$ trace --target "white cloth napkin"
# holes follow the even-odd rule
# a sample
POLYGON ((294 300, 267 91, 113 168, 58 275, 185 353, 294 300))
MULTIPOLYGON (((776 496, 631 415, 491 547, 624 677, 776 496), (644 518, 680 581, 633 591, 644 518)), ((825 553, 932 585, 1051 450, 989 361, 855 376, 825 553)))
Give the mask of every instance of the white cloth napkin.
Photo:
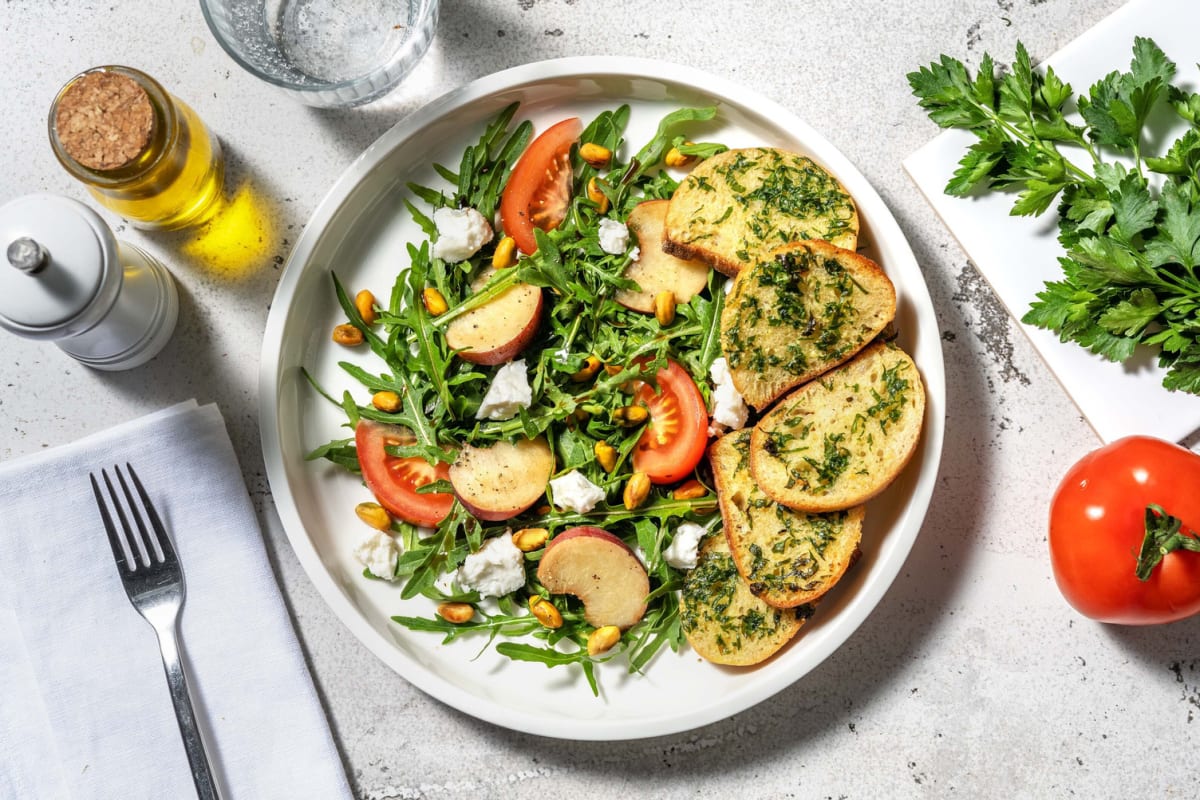
POLYGON ((260 531, 219 409, 190 402, 124 424, 74 443, 0 464, 0 798, 194 798, 194 789, 169 695, 154 632, 129 603, 120 582, 88 479, 88 473, 128 462, 134 465, 173 540, 183 568, 186 588, 180 633, 197 714, 207 727, 209 752, 226 798, 309 798, 331 800, 350 796, 344 771, 267 558, 260 531))

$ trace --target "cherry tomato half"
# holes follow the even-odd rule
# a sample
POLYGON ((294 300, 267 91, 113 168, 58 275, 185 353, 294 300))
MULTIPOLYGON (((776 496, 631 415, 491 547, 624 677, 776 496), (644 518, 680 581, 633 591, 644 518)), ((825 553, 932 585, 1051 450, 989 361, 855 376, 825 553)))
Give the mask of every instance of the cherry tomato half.
POLYGON ((651 416, 632 452, 632 462, 635 470, 645 472, 654 484, 666 484, 681 480, 691 474, 703 456, 707 442, 708 414, 702 395, 687 371, 676 362, 668 360, 667 365, 655 375, 660 392, 648 383, 643 383, 634 394, 634 402, 645 406, 651 416))
POLYGON ((500 209, 502 226, 507 235, 512 237, 522 252, 532 254, 537 248, 533 229, 553 230, 564 220, 569 205, 573 178, 570 161, 570 149, 582 133, 582 124, 579 118, 569 118, 554 125, 536 138, 517 162, 502 193, 500 209))
POLYGON ((436 480, 449 478, 449 465, 443 462, 433 466, 420 457, 401 458, 387 453, 385 447, 413 443, 414 437, 407 428, 360 418, 355 430, 357 455, 364 481, 379 503, 393 516, 413 524, 431 527, 437 525, 450 511, 455 497, 450 493, 419 493, 415 490, 436 480))
POLYGON ((1149 437, 1135 436, 1118 440, 1087 455, 1067 472, 1052 501, 1049 534, 1051 564, 1060 590, 1071 605, 1086 616, 1104 622, 1124 624, 1152 624, 1178 620, 1200 612, 1200 553, 1177 549, 1166 554, 1144 582, 1134 575, 1146 528, 1146 505, 1157 504, 1168 514, 1181 520, 1183 536, 1200 530, 1200 456, 1174 444, 1149 437))

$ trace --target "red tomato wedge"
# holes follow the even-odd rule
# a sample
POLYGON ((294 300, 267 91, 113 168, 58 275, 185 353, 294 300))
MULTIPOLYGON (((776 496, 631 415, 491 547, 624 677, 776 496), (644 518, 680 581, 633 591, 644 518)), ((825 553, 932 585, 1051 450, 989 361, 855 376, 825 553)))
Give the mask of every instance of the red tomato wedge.
POLYGON ((549 231, 555 229, 565 218, 571 197, 572 177, 570 150, 582 132, 582 124, 579 118, 569 118, 554 125, 536 138, 517 162, 502 193, 500 208, 502 226, 506 234, 512 237, 522 252, 531 254, 537 250, 534 227, 549 231))
POLYGON ((645 406, 649 412, 650 418, 632 453, 632 462, 635 469, 646 473, 654 484, 668 484, 681 480, 691 474, 703 456, 707 442, 708 416, 702 395, 687 371, 676 362, 668 360, 666 366, 657 373, 656 378, 660 391, 647 383, 641 384, 634 396, 634 402, 645 406))
POLYGON ((455 497, 450 493, 417 493, 418 488, 438 480, 449 480, 449 465, 443 462, 435 467, 420 457, 401 458, 387 453, 385 447, 414 443, 414 437, 407 428, 360 418, 355 430, 357 455, 364 481, 379 503, 393 516, 415 525, 431 527, 437 525, 450 511, 455 497))

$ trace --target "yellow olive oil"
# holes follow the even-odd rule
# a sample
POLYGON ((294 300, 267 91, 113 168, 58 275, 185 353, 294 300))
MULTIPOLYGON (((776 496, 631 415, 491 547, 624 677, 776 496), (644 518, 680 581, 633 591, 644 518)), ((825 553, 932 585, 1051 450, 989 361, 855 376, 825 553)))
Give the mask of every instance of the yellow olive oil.
POLYGON ((169 94, 147 74, 125 67, 107 66, 84 72, 65 85, 54 101, 49 118, 50 140, 56 155, 68 172, 83 183, 100 203, 142 228, 173 229, 206 222, 220 206, 224 176, 224 163, 219 143, 192 109, 169 94))

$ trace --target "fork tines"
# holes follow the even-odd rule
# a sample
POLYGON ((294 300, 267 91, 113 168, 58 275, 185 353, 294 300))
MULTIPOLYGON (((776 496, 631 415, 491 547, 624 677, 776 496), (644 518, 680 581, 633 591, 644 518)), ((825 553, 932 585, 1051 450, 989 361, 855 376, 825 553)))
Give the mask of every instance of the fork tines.
POLYGON ((108 493, 108 503, 93 472, 89 476, 115 559, 120 568, 132 572, 175 561, 175 553, 164 527, 136 472, 127 462, 125 466, 140 502, 136 502, 120 466, 114 465, 113 470, 120 488, 119 493, 106 470, 101 469, 101 476, 108 493), (124 532, 118 529, 109 510, 111 506, 124 532))

